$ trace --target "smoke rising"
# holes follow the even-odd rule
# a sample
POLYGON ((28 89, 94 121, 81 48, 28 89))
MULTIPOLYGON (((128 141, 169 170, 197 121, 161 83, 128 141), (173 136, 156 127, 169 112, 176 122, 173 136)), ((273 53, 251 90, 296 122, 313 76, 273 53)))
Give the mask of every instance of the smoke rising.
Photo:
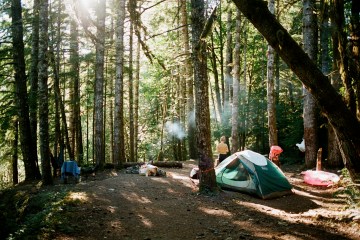
POLYGON ((185 132, 183 128, 179 122, 175 122, 167 121, 165 124, 166 129, 169 135, 173 137, 175 137, 180 140, 181 140, 186 136, 185 132))

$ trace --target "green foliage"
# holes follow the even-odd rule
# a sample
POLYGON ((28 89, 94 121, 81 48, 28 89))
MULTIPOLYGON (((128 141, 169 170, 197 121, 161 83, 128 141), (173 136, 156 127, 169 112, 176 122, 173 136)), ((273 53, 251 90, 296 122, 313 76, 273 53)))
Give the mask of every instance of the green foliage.
POLYGON ((68 197, 71 192, 67 187, 58 188, 43 188, 38 185, 24 185, 16 188, 4 190, 3 192, 0 192, 0 222, 3 222, 0 226, 0 236, 8 236, 7 239, 50 239, 55 229, 62 232, 71 232, 75 230, 65 226, 71 226, 71 220, 63 213, 82 202, 79 200, 74 200, 68 197))
POLYGON ((335 196, 341 197, 345 197, 346 200, 349 207, 350 208, 359 208, 360 206, 360 187, 357 185, 352 183, 352 181, 350 177, 349 172, 349 171, 345 168, 341 170, 342 177, 339 186, 338 190, 335 192, 335 196))

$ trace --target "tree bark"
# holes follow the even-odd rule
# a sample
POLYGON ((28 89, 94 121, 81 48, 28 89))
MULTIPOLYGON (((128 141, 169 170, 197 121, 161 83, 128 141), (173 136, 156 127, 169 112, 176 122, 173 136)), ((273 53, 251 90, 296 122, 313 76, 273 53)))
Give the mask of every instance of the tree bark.
POLYGON ((96 56, 96 72, 95 87, 94 91, 95 95, 94 118, 95 135, 94 133, 95 142, 94 144, 96 165, 97 163, 102 170, 105 162, 104 149, 104 144, 103 140, 104 136, 104 120, 103 116, 104 108, 103 110, 104 82, 104 67, 105 45, 105 25, 106 5, 106 1, 104 0, 98 2, 96 11, 97 17, 97 27, 96 56))
POLYGON ((233 68, 233 58, 232 51, 233 53, 232 40, 232 24, 233 26, 232 11, 230 7, 229 8, 227 14, 227 30, 226 49, 225 66, 226 64, 225 71, 224 96, 223 102, 224 100, 224 106, 222 116, 223 122, 222 120, 223 126, 226 129, 230 127, 231 107, 230 102, 231 104, 231 93, 233 81, 233 77, 231 73, 233 68))
POLYGON ((28 93, 27 93, 25 65, 24 49, 23 34, 22 9, 20 0, 12 0, 11 5, 12 28, 13 49, 14 49, 13 53, 15 86, 16 102, 18 112, 21 147, 25 170, 25 181, 28 181, 41 178, 40 173, 36 160, 37 158, 35 149, 36 145, 33 141, 30 124, 29 113, 28 93))
POLYGON ((307 89, 314 97, 323 114, 328 118, 329 122, 334 128, 338 140, 345 165, 349 171, 350 175, 354 182, 360 183, 360 137, 358 133, 360 132, 360 125, 355 116, 352 115, 341 97, 331 85, 329 79, 318 69, 316 65, 307 55, 269 11, 262 0, 232 0, 236 5, 253 24, 267 40, 270 45, 278 52, 280 56, 288 65, 299 78, 307 89))
MULTIPOLYGON (((278 145, 277 123, 276 114, 276 93, 274 88, 275 76, 274 71, 275 73, 274 67, 275 69, 275 56, 274 49, 270 46, 272 45, 268 45, 267 56, 267 107, 268 117, 269 139, 269 147, 278 145)), ((273 15, 275 12, 275 0, 269 0, 268 5, 269 10, 273 15)))
POLYGON ((135 139, 134 132, 134 88, 133 63, 133 39, 134 33, 133 35, 134 30, 134 26, 136 26, 132 21, 130 24, 130 30, 129 51, 129 81, 128 86, 129 106, 129 151, 130 149, 129 161, 135 161, 135 148, 134 143, 135 139))
POLYGON ((243 27, 244 31, 243 42, 244 49, 243 50, 243 56, 244 56, 242 60, 243 62, 243 80, 241 83, 241 76, 240 79, 240 112, 241 110, 240 117, 240 125, 239 144, 240 150, 244 150, 246 146, 247 124, 248 109, 247 92, 247 42, 247 38, 246 34, 247 30, 246 28, 247 24, 246 19, 245 19, 243 27))
POLYGON ((183 47, 185 56, 184 77, 186 79, 187 95, 187 133, 189 152, 189 159, 197 159, 197 155, 196 136, 195 134, 196 130, 194 115, 194 86, 193 88, 194 83, 192 74, 193 74, 192 70, 190 52, 188 24, 187 4, 187 0, 182 0, 180 12, 181 12, 181 22, 183 27, 182 30, 182 35, 183 47))
POLYGON ((37 97, 38 93, 38 64, 39 58, 38 60, 39 52, 39 0, 33 0, 33 16, 32 27, 31 58, 31 65, 29 77, 30 83, 29 100, 30 122, 31 130, 32 142, 34 142, 36 146, 34 149, 36 159, 35 160, 38 164, 37 149, 37 131, 38 119, 37 115, 38 111, 38 101, 37 97))
POLYGON ((68 130, 66 118, 65 107, 64 103, 62 99, 60 88, 59 64, 59 59, 55 60, 55 55, 53 50, 51 46, 50 45, 49 50, 50 62, 53 69, 54 79, 54 84, 53 89, 54 87, 55 102, 56 108, 59 108, 59 110, 56 110, 55 123, 55 132, 59 132, 59 134, 56 134, 57 138, 57 142, 61 145, 65 143, 69 156, 70 159, 74 159, 74 155, 72 155, 73 151, 72 151, 68 134, 68 130), (61 115, 61 120, 63 127, 63 132, 64 138, 60 133, 60 123, 58 117, 60 118, 60 116, 56 117, 58 114, 61 115), (60 114, 59 112, 60 109, 60 114))
POLYGON ((83 154, 82 131, 81 127, 80 104, 80 81, 79 70, 80 66, 79 59, 79 43, 78 34, 77 23, 73 20, 70 27, 70 54, 71 72, 71 76, 73 84, 73 97, 71 102, 72 104, 71 108, 73 109, 72 114, 73 112, 72 123, 73 127, 72 136, 72 148, 76 153, 76 158, 79 164, 83 164, 83 154))
MULTIPOLYGON (((314 97, 313 97, 304 86, 303 91, 304 98, 303 109, 304 130, 305 152, 305 164, 308 168, 312 168, 316 165, 316 161, 318 149, 318 109, 316 105, 314 97)), ((316 16, 314 12, 316 8, 314 0, 303 0, 303 34, 304 50, 315 63, 317 62, 317 25, 316 16)))
MULTIPOLYGON (((329 14, 329 4, 326 0, 321 0, 320 5, 320 43, 321 65, 321 69, 324 75, 327 76, 330 74, 330 60, 329 49, 330 37, 329 14)), ((331 125, 328 125, 327 130, 327 160, 326 164, 330 167, 343 167, 341 155, 334 131, 331 125)), ((336 60, 338 56, 338 51, 336 46, 333 49, 333 54, 334 62, 332 72, 330 76, 332 83, 335 77, 338 78, 338 69, 336 64, 336 60)), ((337 36, 334 36, 333 42, 337 46, 337 36)), ((339 90, 336 84, 332 84, 337 91, 339 90)))
POLYGON ((217 31, 215 27, 214 30, 217 34, 219 41, 219 53, 220 59, 219 57, 220 69, 220 77, 221 93, 222 103, 221 101, 222 111, 220 112, 221 116, 221 120, 222 118, 224 105, 225 95, 225 83, 224 64, 224 39, 223 30, 224 26, 222 20, 222 12, 223 10, 221 1, 220 0, 218 7, 216 20, 217 20, 219 26, 219 30, 217 31))
POLYGON ((54 98, 54 108, 55 106, 54 113, 54 138, 53 155, 55 159, 58 159, 59 155, 58 154, 58 147, 62 144, 64 144, 63 138, 61 133, 60 118, 60 100, 57 94, 56 89, 56 85, 60 90, 59 83, 59 78, 58 74, 59 70, 59 66, 55 62, 60 63, 60 58, 59 54, 60 48, 60 14, 58 14, 57 27, 58 29, 55 42, 53 38, 52 41, 54 41, 56 45, 57 55, 57 59, 58 61, 55 60, 55 55, 51 43, 49 48, 50 54, 50 64, 53 68, 54 73, 54 82, 53 86, 54 98))
POLYGON ((191 9, 192 43, 194 71, 195 91, 196 104, 195 115, 196 124, 197 142, 199 165, 200 174, 199 191, 203 193, 212 192, 217 192, 218 189, 215 178, 214 163, 212 155, 210 123, 209 98, 208 87, 209 87, 207 71, 206 42, 200 38, 202 32, 205 26, 205 5, 203 0, 191 0, 191 9))
POLYGON ((116 25, 115 29, 116 39, 115 45, 116 53, 116 62, 115 69, 116 67, 115 90, 115 96, 114 119, 114 163, 119 166, 124 162, 125 162, 124 125, 123 107, 124 103, 123 94, 124 63, 124 32, 125 10, 125 1, 118 1, 116 7, 118 14, 116 21, 116 25))
POLYGON ((42 176, 43 182, 45 185, 49 185, 53 183, 52 175, 51 170, 50 155, 49 140, 49 109, 48 76, 48 55, 49 57, 48 48, 48 0, 40 0, 40 9, 39 16, 40 14, 39 37, 39 62, 38 66, 39 90, 38 96, 39 100, 39 122, 40 144, 40 148, 42 176))
POLYGON ((217 68, 217 59, 215 51, 214 40, 213 32, 211 35, 211 61, 213 70, 214 78, 215 93, 216 99, 216 108, 218 111, 220 119, 220 122, 222 122, 222 118, 221 113, 222 113, 221 96, 219 84, 219 74, 217 68))
POLYGON ((134 85, 134 145, 135 159, 138 160, 138 147, 139 127, 139 93, 140 73, 140 53, 141 49, 140 40, 138 40, 136 46, 136 68, 135 66, 136 71, 134 85))
POLYGON ((233 88, 232 114, 231 122, 232 126, 231 131, 231 153, 234 153, 240 150, 239 127, 239 106, 240 92, 239 88, 240 78, 240 48, 241 42, 240 43, 241 28, 241 12, 237 9, 236 18, 236 23, 235 32, 236 30, 235 39, 234 62, 233 88))
POLYGON ((14 138, 12 141, 12 181, 13 185, 19 184, 17 183, 19 182, 18 175, 18 144, 19 132, 18 119, 16 118, 14 119, 13 120, 13 124, 14 138))
POLYGON ((350 52, 350 56, 349 69, 352 80, 356 94, 355 98, 356 98, 355 102, 357 103, 356 109, 357 117, 360 121, 360 1, 356 0, 352 0, 351 13, 350 37, 349 46, 350 52))
POLYGON ((335 29, 338 36, 338 43, 339 59, 337 60, 340 73, 343 84, 345 88, 345 100, 350 111, 354 115, 356 115, 356 101, 354 87, 353 89, 351 78, 349 72, 349 57, 347 53, 347 36, 345 30, 344 2, 344 0, 332 0, 332 15, 333 21, 336 27, 335 29))

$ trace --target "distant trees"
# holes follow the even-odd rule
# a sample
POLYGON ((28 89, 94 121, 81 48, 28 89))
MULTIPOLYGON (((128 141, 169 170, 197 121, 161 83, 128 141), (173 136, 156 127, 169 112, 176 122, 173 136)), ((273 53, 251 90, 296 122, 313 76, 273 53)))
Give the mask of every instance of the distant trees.
POLYGON ((99 1, 96 7, 97 25, 96 39, 95 43, 96 47, 96 58, 95 73, 96 75, 94 89, 94 129, 95 127, 94 137, 95 161, 99 165, 102 169, 105 163, 104 142, 104 111, 103 106, 104 98, 104 69, 105 47, 105 39, 106 35, 105 28, 106 6, 106 0, 103 1, 99 1))
MULTIPOLYGON (((318 109, 316 105, 315 100, 311 93, 304 87, 303 91, 304 97, 303 111, 304 127, 305 155, 305 163, 308 168, 314 167, 316 163, 316 159, 317 153, 319 147, 318 140, 319 136, 318 135, 318 120, 319 116, 318 109)), ((316 8, 315 1, 313 0, 303 0, 303 45, 304 50, 315 63, 317 62, 317 39, 318 41, 317 32, 317 21, 315 12, 316 8)))
POLYGON ((235 41, 234 56, 234 60, 233 64, 234 66, 233 70, 232 87, 233 91, 232 93, 233 99, 232 97, 231 128, 231 152, 234 153, 240 150, 240 141, 239 137, 240 127, 239 121, 240 119, 239 114, 240 90, 240 72, 241 66, 240 62, 241 40, 241 11, 236 11, 235 41))
MULTIPOLYGON (((11 164, 10 153, 25 161, 26 180, 39 179, 40 173, 37 158, 37 149, 41 155, 41 167, 48 169, 46 147, 54 156, 55 160, 64 154, 67 159, 75 159, 81 164, 113 162, 120 166, 124 161, 171 160, 197 159, 204 174, 202 189, 214 189, 212 148, 222 134, 230 138, 232 152, 247 148, 266 154, 272 144, 280 145, 288 159, 302 160, 295 146, 304 135, 307 147, 306 162, 308 167, 314 166, 314 154, 320 146, 325 148, 329 166, 340 166, 335 150, 340 146, 347 167, 355 169, 356 139, 352 142, 345 140, 353 137, 351 132, 339 130, 343 125, 355 125, 343 117, 348 113, 338 106, 333 107, 343 114, 337 121, 331 108, 334 100, 340 101, 334 90, 322 85, 322 77, 310 66, 299 68, 303 52, 295 48, 285 53, 283 29, 272 30, 275 39, 265 35, 266 39, 238 12, 235 20, 235 5, 222 1, 217 7, 204 0, 159 1, 155 3, 132 0, 108 2, 76 1, 68 4, 55 0, 48 9, 48 16, 38 14, 43 0, 23 4, 24 9, 19 8, 19 1, 12 0, 4 3, 13 5, 11 24, 5 19, 1 22, 2 36, 0 51, 0 82, 2 86, 0 106, 0 141, 16 132, 16 127, 7 123, 10 118, 18 119, 20 151, 16 154, 16 139, 0 149, 0 164, 11 164), (316 136, 319 126, 313 122, 319 117, 313 104, 307 105, 312 95, 336 131, 316 136), (289 67, 298 75, 309 93, 304 99, 305 112, 302 119, 303 101, 302 86, 289 67), (39 25, 43 37, 48 33, 47 42, 43 39, 39 49, 39 25), (282 61, 277 61, 276 54, 272 55, 272 48, 281 53, 282 61), (30 31, 23 31, 22 24, 31 27, 30 31), (298 50, 301 54, 295 59, 291 58, 298 50), (21 13, 31 11, 23 20, 21 13), (324 94, 334 97, 324 101, 324 94), (304 75, 310 68, 313 75, 304 75), (14 87, 16 97, 10 97, 14 87), (45 30, 46 18, 50 26, 45 30), (18 111, 13 113, 14 102, 18 111), (271 46, 267 52, 267 40, 271 46), (309 81, 317 77, 317 83, 309 81), (41 147, 36 146, 39 138, 41 147)), ((303 43, 304 50, 314 56, 321 52, 322 72, 332 76, 332 82, 341 77, 345 102, 354 118, 358 117, 358 57, 358 1, 349 1, 346 5, 343 0, 321 1, 319 10, 312 0, 301 1, 277 1, 276 17, 296 40, 303 43), (320 52, 315 49, 317 24, 313 10, 318 11, 322 23, 320 52), (331 40, 325 31, 330 20, 333 27, 331 40), (301 38, 303 24, 305 33, 301 38)), ((236 4, 250 4, 257 7, 258 1, 233 0, 236 4)), ((331 129, 324 118, 320 118, 323 128, 331 129)), ((265 25, 270 29, 274 24, 272 20, 265 25)), ((262 6, 250 11, 262 11, 262 6)), ((339 81, 335 91, 341 87, 339 81)), ((9 13, 3 8, 4 16, 9 13)))
POLYGON ((125 150, 124 121, 124 89, 124 71, 125 67, 124 54, 124 32, 125 10, 125 1, 118 1, 115 7, 118 13, 116 17, 115 30, 116 39, 115 40, 116 62, 115 69, 116 73, 115 78, 115 95, 114 118, 114 164, 119 165, 126 160, 125 155, 125 150))
POLYGON ((44 184, 53 184, 50 160, 49 135, 49 104, 48 81, 48 68, 49 64, 48 59, 49 54, 48 47, 49 46, 48 39, 48 6, 49 8, 48 0, 40 0, 39 14, 40 18, 39 25, 39 54, 38 73, 39 85, 38 90, 39 112, 39 119, 40 151, 41 161, 42 177, 44 184))
POLYGON ((200 175, 200 192, 216 192, 217 186, 215 179, 214 160, 213 162, 211 143, 210 114, 209 105, 208 82, 206 48, 207 44, 202 37, 202 33, 205 26, 205 5, 203 0, 191 0, 191 22, 192 30, 191 34, 192 38, 192 56, 194 67, 195 99, 196 102, 195 107, 195 115, 198 156, 200 175))
MULTIPOLYGON (((269 140, 269 146, 275 146, 279 145, 278 140, 277 124, 276 109, 276 102, 275 79, 275 72, 276 68, 275 59, 275 54, 274 50, 271 45, 268 45, 267 56, 267 108, 268 118, 269 140)), ((270 12, 275 15, 275 0, 270 0, 268 3, 268 7, 270 12)))
POLYGON ((232 0, 236 5, 263 35, 279 54, 282 58, 297 75, 302 82, 315 99, 323 114, 328 118, 329 122, 334 128, 338 143, 340 147, 345 165, 349 171, 353 181, 360 182, 360 136, 356 133, 360 132, 360 124, 356 117, 353 116, 342 100, 341 97, 331 85, 329 79, 318 69, 316 65, 290 36, 286 30, 280 25, 267 9, 264 3, 259 0, 252 1, 242 0, 232 0), (269 33, 276 33, 275 35, 269 33))
POLYGON ((11 4, 12 30, 12 39, 13 49, 17 49, 13 53, 13 59, 15 86, 15 96, 19 119, 20 141, 25 170, 25 180, 32 180, 40 178, 40 174, 39 167, 36 161, 36 144, 32 139, 29 114, 29 108, 27 88, 27 79, 25 69, 25 61, 23 35, 23 30, 22 9, 20 0, 12 0, 11 4))

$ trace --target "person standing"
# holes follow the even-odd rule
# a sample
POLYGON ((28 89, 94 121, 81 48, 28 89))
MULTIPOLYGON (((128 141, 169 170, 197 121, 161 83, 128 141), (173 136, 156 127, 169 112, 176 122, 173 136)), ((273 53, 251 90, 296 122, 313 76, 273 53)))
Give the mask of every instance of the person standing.
POLYGON ((220 163, 226 158, 229 151, 228 145, 225 143, 226 139, 225 135, 224 137, 223 135, 220 139, 220 143, 217 145, 216 149, 219 155, 218 156, 218 164, 220 163))

